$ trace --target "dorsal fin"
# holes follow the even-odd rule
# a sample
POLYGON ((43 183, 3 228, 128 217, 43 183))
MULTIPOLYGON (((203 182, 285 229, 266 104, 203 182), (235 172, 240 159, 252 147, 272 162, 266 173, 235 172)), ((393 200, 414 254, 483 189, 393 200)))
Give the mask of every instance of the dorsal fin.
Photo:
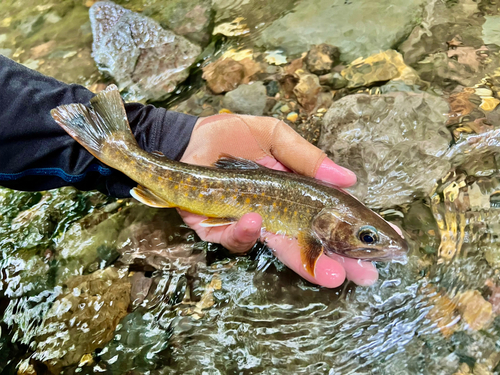
POLYGON ((221 169, 232 169, 249 170, 253 170, 257 169, 262 168, 260 165, 253 161, 247 159, 235 157, 227 154, 222 154, 218 160, 212 165, 215 167, 221 169))

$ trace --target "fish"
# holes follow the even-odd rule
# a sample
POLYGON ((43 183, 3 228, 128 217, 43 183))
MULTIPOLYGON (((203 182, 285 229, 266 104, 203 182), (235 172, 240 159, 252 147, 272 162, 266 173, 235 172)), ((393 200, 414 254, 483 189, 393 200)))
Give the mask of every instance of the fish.
POLYGON ((122 99, 116 86, 111 85, 90 100, 90 107, 80 103, 63 105, 51 110, 52 117, 65 131, 99 160, 110 167, 120 171, 139 184, 130 191, 133 197, 148 206, 166 208, 176 207, 186 211, 208 217, 200 224, 207 227, 228 225, 236 221, 246 213, 255 212, 261 215, 263 226, 266 231, 298 239, 302 263, 306 271, 314 277, 316 263, 321 254, 331 255, 336 254, 346 257, 370 261, 404 260, 409 249, 406 240, 390 224, 351 195, 337 187, 310 177, 266 168, 252 161, 223 154, 211 167, 188 164, 169 159, 158 153, 149 153, 140 148, 130 128, 122 99))

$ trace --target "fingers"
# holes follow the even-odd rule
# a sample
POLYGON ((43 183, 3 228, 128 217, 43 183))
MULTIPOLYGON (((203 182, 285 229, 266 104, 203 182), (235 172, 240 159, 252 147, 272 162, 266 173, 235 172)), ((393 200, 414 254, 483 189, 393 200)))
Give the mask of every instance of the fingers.
POLYGON ((242 217, 237 223, 227 226, 221 237, 220 243, 232 252, 243 253, 249 250, 253 247, 260 236, 262 224, 262 219, 260 215, 256 213, 249 213, 242 216, 242 217))
POLYGON ((321 285, 328 288, 334 288, 339 286, 345 281, 346 273, 341 264, 335 260, 325 256, 321 255, 316 265, 315 277, 311 276, 305 269, 301 261, 300 248, 297 241, 284 236, 265 233, 266 244, 273 250, 278 259, 303 278, 315 284, 321 285))
POLYGON ((287 167, 297 173, 311 177, 315 176, 322 162, 326 156, 324 152, 307 141, 291 128, 282 121, 279 121, 275 126, 271 141, 270 149, 273 156, 287 167))
POLYGON ((325 158, 319 167, 316 173, 315 178, 328 182, 336 186, 343 187, 347 187, 351 186, 355 184, 357 180, 356 176, 353 172, 346 168, 340 166, 336 164, 331 160, 329 158, 325 158))
POLYGON ((246 214, 237 222, 230 225, 218 227, 202 227, 199 223, 207 218, 205 217, 177 209, 185 223, 197 232, 198 236, 204 241, 219 243, 229 250, 236 253, 243 253, 251 249, 259 238, 261 233, 262 219, 258 213, 250 213, 246 214))
MULTIPOLYGON (((334 163, 331 159, 325 158, 318 169, 315 178, 316 178, 340 187, 348 187, 354 185, 356 182, 356 175, 351 171, 334 163)), ((271 169, 291 172, 290 170, 277 160, 269 156, 266 156, 256 161, 260 164, 271 169)))
POLYGON ((378 271, 373 263, 350 258, 346 258, 336 254, 330 254, 329 257, 336 260, 345 270, 347 279, 351 281, 360 286, 369 286, 374 284, 378 279, 378 271))

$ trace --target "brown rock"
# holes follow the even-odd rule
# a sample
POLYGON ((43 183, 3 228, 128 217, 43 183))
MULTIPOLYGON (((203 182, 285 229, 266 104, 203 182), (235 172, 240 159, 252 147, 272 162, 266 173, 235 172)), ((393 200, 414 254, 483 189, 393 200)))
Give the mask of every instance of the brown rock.
POLYGON ((56 45, 56 40, 52 40, 45 43, 39 45, 30 49, 31 54, 30 57, 35 60, 45 56, 52 52, 55 49, 56 45))
POLYGON ((467 115, 473 111, 476 106, 470 102, 470 96, 474 93, 474 89, 468 88, 464 88, 462 92, 457 93, 450 95, 449 100, 450 107, 450 111, 448 115, 449 118, 447 124, 449 125, 453 124, 458 123, 463 116, 467 115))
POLYGON ((300 69, 303 69, 303 65, 304 63, 303 58, 298 58, 290 62, 290 64, 286 66, 284 70, 286 75, 296 76, 295 72, 300 69))
POLYGON ((202 78, 206 80, 208 86, 214 93, 219 94, 236 89, 241 84, 245 84, 250 82, 251 77, 260 71, 260 67, 258 63, 249 58, 247 58, 237 61, 230 58, 224 58, 209 64, 203 68, 203 74, 202 78))
POLYGON ((496 316, 500 314, 500 287, 494 283, 490 278, 489 280, 487 280, 485 284, 489 287, 491 291, 491 295, 489 296, 488 300, 492 305, 493 312, 496 316))
POLYGON ((477 331, 486 327, 492 322, 493 314, 492 304, 484 299, 478 290, 470 290, 459 294, 457 297, 457 306, 463 320, 468 324, 470 328, 477 331))
POLYGON ((325 74, 331 71, 332 67, 338 62, 340 56, 340 52, 338 48, 328 44, 323 43, 319 45, 312 47, 307 54, 305 61, 308 70, 313 73, 319 75, 325 74))
POLYGON ((293 90, 293 91, 296 96, 298 101, 306 111, 310 112, 314 110, 317 104, 319 94, 321 91, 321 86, 319 82, 319 78, 315 75, 306 73, 300 75, 300 79, 298 83, 293 90))
POLYGON ((457 306, 456 303, 446 296, 438 293, 434 294, 431 290, 431 295, 428 301, 433 304, 433 308, 429 312, 427 316, 432 322, 436 323, 444 337, 450 337, 457 329, 457 323, 459 319, 456 309, 457 306))
POLYGON ((348 87, 353 88, 372 85, 378 82, 382 82, 396 79, 402 81, 409 86, 420 82, 418 75, 413 69, 406 65, 401 54, 393 50, 388 50, 374 55, 370 56, 365 59, 358 59, 353 62, 341 72, 342 76, 349 81, 348 87))

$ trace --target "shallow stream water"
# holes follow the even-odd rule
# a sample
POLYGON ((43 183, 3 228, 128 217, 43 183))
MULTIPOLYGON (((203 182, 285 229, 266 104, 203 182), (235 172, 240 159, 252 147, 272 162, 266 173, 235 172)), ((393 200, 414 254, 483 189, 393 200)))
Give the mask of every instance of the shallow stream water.
MULTIPOLYGON (((0 372, 7 374, 83 373, 137 374, 500 374, 500 182, 499 177, 500 133, 500 8, 493 0, 330 1, 192 0, 132 0, 115 2, 187 37, 202 50, 186 80, 166 97, 156 98, 147 89, 128 86, 122 90, 125 97, 201 116, 227 111, 263 114, 283 119, 309 140, 319 145, 336 161, 356 171, 360 182, 351 192, 403 229, 412 247, 408 264, 379 263, 380 280, 372 287, 358 287, 348 282, 336 289, 321 288, 304 281, 276 260, 268 249, 257 245, 247 257, 236 257, 219 246, 200 241, 173 210, 150 209, 131 199, 116 200, 95 192, 80 192, 70 187, 46 192, 29 193, 0 189, 0 372), (224 55, 240 64, 244 78, 235 85, 260 81, 265 88, 262 109, 245 105, 262 101, 262 94, 214 93, 201 76, 224 55), (314 63, 296 60, 320 42, 340 47, 340 56, 330 73, 314 72, 314 63)), ((93 0, 2 0, 0 8, 0 53, 45 74, 98 91, 113 79, 100 72, 92 56, 92 30, 88 14, 93 0)), ((224 76, 232 69, 223 65, 215 75, 224 76)))

